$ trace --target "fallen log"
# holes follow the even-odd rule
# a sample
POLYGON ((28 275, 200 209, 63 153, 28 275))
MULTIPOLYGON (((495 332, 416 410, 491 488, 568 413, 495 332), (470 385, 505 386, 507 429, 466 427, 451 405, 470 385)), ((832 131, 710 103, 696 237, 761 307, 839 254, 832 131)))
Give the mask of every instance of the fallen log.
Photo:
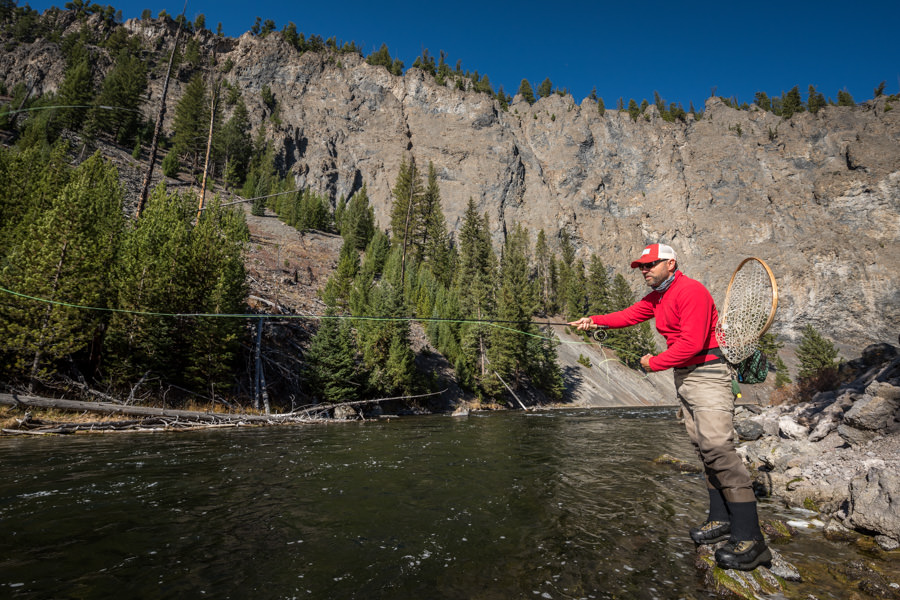
POLYGON ((103 402, 90 402, 62 399, 46 398, 13 394, 0 394, 0 405, 6 405, 16 407, 26 407, 49 408, 78 411, 86 411, 111 415, 125 415, 151 417, 168 417, 194 421, 218 423, 227 422, 271 423, 286 419, 295 420, 300 420, 292 415, 259 415, 240 413, 218 413, 140 406, 132 406, 103 402))

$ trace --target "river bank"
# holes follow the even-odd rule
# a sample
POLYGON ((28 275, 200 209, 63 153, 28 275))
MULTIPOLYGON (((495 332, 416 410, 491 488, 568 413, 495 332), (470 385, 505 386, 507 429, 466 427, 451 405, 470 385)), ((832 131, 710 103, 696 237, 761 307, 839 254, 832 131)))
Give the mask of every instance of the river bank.
POLYGON ((735 427, 743 441, 738 451, 751 471, 758 494, 780 499, 788 506, 802 507, 815 513, 826 538, 851 542, 858 536, 871 536, 881 551, 900 551, 900 350, 888 344, 878 344, 867 347, 861 357, 842 365, 840 374, 845 382, 836 390, 816 393, 809 402, 763 408, 744 406, 737 411, 735 427))

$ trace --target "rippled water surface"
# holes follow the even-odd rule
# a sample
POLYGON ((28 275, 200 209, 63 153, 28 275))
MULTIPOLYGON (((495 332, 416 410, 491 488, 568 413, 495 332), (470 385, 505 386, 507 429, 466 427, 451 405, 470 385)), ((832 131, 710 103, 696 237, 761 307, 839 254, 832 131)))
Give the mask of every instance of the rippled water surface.
MULTIPOLYGON (((666 409, 620 409, 403 418, 388 421, 292 427, 211 430, 176 434, 127 434, 0 440, 0 598, 474 598, 652 598, 707 597, 693 565, 693 547, 685 530, 705 517, 705 494, 700 476, 682 474, 650 462, 664 452, 689 459, 693 454, 673 411, 666 409)), ((781 551, 807 561, 841 560, 847 548, 823 544, 820 536, 808 534, 781 551)), ((763 517, 776 509, 762 504, 763 517)), ((819 589, 819 598, 835 596, 819 589)))

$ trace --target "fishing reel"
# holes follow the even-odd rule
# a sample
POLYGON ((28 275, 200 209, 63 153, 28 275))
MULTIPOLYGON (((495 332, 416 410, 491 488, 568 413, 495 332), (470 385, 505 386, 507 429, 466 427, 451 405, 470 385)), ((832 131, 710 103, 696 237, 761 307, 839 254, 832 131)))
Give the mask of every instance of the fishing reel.
POLYGON ((591 331, 591 336, 595 342, 602 343, 607 337, 607 328, 598 328, 591 331))

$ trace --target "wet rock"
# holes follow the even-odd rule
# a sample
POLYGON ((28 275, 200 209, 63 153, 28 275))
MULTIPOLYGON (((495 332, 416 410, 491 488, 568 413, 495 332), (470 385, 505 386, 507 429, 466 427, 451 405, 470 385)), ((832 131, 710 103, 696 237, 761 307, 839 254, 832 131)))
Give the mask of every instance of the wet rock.
POLYGON ((338 406, 334 408, 333 414, 333 418, 337 420, 353 420, 357 419, 359 415, 356 410, 352 407, 348 406, 338 406))
POLYGON ((827 540, 838 542, 854 542, 860 535, 853 530, 845 526, 837 519, 830 519, 826 524, 823 533, 827 540))
POLYGON ((884 550, 889 551, 900 549, 900 541, 897 540, 889 536, 881 535, 876 535, 874 539, 879 546, 884 550))
POLYGON ((770 546, 772 561, 770 567, 761 566, 751 571, 743 571, 719 568, 716 564, 714 555, 717 548, 722 546, 724 542, 714 545, 704 545, 697 548, 695 565, 702 573, 706 587, 720 596, 751 600, 755 600, 761 597, 783 594, 785 590, 782 580, 791 581, 802 581, 801 575, 794 565, 785 560, 779 552, 770 546))
POLYGON ((702 473, 703 469, 700 465, 682 460, 667 454, 663 454, 653 460, 654 463, 668 466, 682 473, 702 473))
POLYGON ((366 418, 379 418, 383 416, 384 412, 382 407, 377 403, 376 403, 366 408, 364 413, 366 418))
POLYGON ((767 539, 775 542, 782 543, 791 539, 796 533, 796 529, 784 521, 773 519, 765 519, 760 522, 761 529, 767 539))
POLYGON ((799 582, 802 581, 802 577, 798 569, 793 564, 789 562, 778 552, 770 547, 770 551, 772 554, 772 561, 769 569, 772 574, 787 581, 799 582))
POLYGON ((900 599, 900 587, 897 587, 897 583, 892 581, 883 574, 874 568, 873 564, 868 564, 861 561, 850 561, 846 563, 839 563, 830 567, 829 571, 839 579, 844 581, 849 587, 853 587, 874 598, 900 599))

